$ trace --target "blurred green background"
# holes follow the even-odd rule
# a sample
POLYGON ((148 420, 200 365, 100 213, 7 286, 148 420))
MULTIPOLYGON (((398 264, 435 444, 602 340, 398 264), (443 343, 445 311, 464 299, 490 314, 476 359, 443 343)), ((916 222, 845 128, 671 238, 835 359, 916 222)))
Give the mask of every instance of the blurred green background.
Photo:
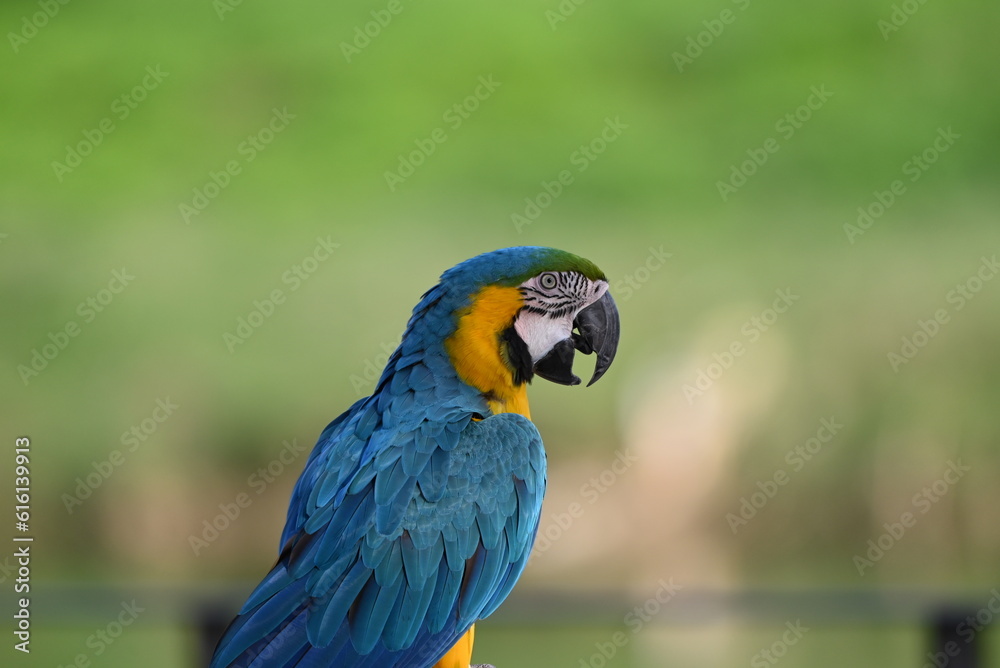
MULTIPOLYGON (((1000 565, 1000 421, 1000 280, 993 280, 1000 250, 998 5, 984 0, 826 3, 698 2, 288 3, 181 1, 167 4, 19 2, 0 5, 4 146, 0 167, 0 328, 5 434, 32 438, 34 650, 28 658, 5 646, 4 665, 68 666, 81 654, 95 666, 195 666, 194 615, 157 613, 156 600, 109 646, 87 640, 116 619, 118 604, 67 614, 57 593, 71 585, 178 588, 250 587, 273 561, 289 492, 321 427, 371 388, 413 305, 443 270, 481 251, 521 244, 558 246, 592 259, 612 278, 624 333, 613 371, 590 390, 535 383, 531 406, 550 455, 550 486, 538 549, 509 607, 528 610, 525 598, 599 592, 643 605, 666 580, 682 591, 637 632, 613 605, 527 625, 504 613, 478 627, 476 658, 501 667, 774 665, 760 656, 799 618, 812 630, 780 658, 784 666, 916 666, 928 660, 920 610, 888 620, 825 621, 823 606, 681 623, 696 592, 929 590, 989 612, 1000 565), (608 659, 595 654, 618 631, 629 641, 608 659), (240 499, 250 499, 235 520, 217 518, 240 499)), ((8 598, 13 578, 9 559, 0 571, 8 598)))

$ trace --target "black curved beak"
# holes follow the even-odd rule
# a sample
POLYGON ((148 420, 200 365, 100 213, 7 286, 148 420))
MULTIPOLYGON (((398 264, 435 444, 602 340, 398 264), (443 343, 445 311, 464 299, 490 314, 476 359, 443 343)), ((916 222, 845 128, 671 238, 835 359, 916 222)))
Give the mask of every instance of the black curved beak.
POLYGON ((592 385, 603 376, 613 362, 618 346, 620 331, 620 322, 618 310, 610 292, 606 292, 600 299, 579 313, 573 323, 578 331, 572 335, 575 348, 584 354, 597 353, 597 358, 594 373, 587 386, 592 385))
POLYGON ((577 385, 582 381, 572 373, 574 349, 584 354, 597 353, 597 358, 594 373, 587 386, 592 385, 605 374, 614 359, 618 345, 620 330, 620 322, 617 307, 608 291, 600 299, 581 311, 574 320, 575 331, 571 337, 556 344, 549 353, 534 365, 534 372, 541 377, 554 382, 566 385, 577 385))

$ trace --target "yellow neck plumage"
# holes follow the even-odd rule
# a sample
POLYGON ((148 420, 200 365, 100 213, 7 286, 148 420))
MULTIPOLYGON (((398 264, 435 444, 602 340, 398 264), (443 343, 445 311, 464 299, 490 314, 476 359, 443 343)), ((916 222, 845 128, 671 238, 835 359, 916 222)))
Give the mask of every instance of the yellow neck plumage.
POLYGON ((457 372, 463 381, 484 393, 493 413, 514 412, 530 418, 527 396, 526 383, 515 384, 513 371, 504 359, 500 349, 499 336, 512 322, 523 304, 521 293, 517 288, 488 286, 475 295, 471 305, 460 313, 456 331, 446 340, 445 347, 457 372))
MULTIPOLYGON (((491 286, 483 289, 473 298, 472 304, 461 312, 456 330, 445 342, 445 347, 458 374, 463 381, 484 393, 494 414, 508 412, 518 413, 530 419, 526 383, 514 384, 513 371, 504 359, 500 349, 500 335, 512 322, 523 304, 519 289, 491 286)), ((465 668, 470 665, 475 630, 474 625, 434 668, 465 668)))

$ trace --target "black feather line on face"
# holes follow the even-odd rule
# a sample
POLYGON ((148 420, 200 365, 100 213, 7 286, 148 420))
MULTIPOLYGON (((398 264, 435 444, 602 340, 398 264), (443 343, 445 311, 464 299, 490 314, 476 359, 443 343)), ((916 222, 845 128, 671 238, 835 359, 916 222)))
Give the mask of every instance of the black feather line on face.
POLYGON ((512 370, 515 386, 531 381, 534 374, 533 365, 528 347, 512 325, 503 331, 500 336, 501 348, 508 364, 512 370))
POLYGON ((584 303, 587 297, 589 282, 583 275, 573 272, 556 273, 557 285, 550 289, 538 287, 522 287, 521 291, 524 302, 524 309, 530 312, 541 314, 553 318, 558 318, 570 314, 584 303))

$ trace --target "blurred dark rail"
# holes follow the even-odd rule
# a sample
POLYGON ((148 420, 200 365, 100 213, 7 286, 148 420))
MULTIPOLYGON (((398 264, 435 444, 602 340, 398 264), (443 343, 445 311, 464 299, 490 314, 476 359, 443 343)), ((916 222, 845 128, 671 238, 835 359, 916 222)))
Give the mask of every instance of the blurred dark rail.
MULTIPOLYGON (((752 589, 725 591, 684 588, 655 612, 655 623, 666 625, 699 625, 723 619, 754 624, 801 620, 806 626, 852 625, 914 625, 927 629, 928 645, 920 654, 927 661, 928 652, 950 668, 977 668, 983 665, 982 632, 968 633, 968 619, 984 618, 983 591, 960 592, 930 589, 883 588, 879 589, 752 589)), ((33 586, 33 608, 37 618, 47 624, 86 625, 116 616, 124 603, 133 602, 144 609, 143 621, 187 625, 198 632, 197 665, 206 665, 214 643, 254 585, 109 585, 65 584, 33 586)), ((491 619, 491 623, 516 626, 561 625, 621 626, 625 616, 636 607, 654 601, 656 592, 645 598, 630 598, 619 592, 576 594, 536 591, 513 595, 491 619)), ((1 599, 4 605, 14 605, 9 595, 1 599)))

